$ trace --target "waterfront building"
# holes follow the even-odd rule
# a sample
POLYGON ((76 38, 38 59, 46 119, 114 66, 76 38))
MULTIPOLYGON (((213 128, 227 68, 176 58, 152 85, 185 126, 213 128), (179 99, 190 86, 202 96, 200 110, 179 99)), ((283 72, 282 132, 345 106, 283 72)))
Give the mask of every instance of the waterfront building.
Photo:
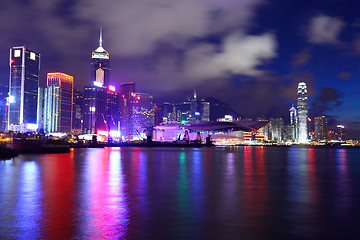
POLYGON ((293 104, 289 111, 290 115, 290 122, 291 134, 291 138, 287 140, 297 141, 298 137, 298 122, 297 111, 293 104))
POLYGON ((100 32, 99 47, 95 50, 92 52, 91 63, 91 80, 90 78, 91 84, 94 83, 98 85, 96 86, 108 86, 110 83, 110 62, 109 53, 103 48, 102 43, 103 42, 102 37, 102 30, 100 30, 100 32))
POLYGON ((107 129, 105 121, 106 109, 106 87, 100 86, 91 85, 84 88, 84 99, 83 101, 84 105, 83 114, 83 134, 95 134, 98 129, 104 130, 107 129))
POLYGON ((270 118, 270 122, 265 128, 266 134, 265 132, 266 140, 267 140, 280 143, 281 142, 284 140, 284 122, 282 118, 270 118))
POLYGON ((201 110, 202 108, 201 115, 201 121, 206 122, 210 121, 210 102, 204 101, 202 101, 201 104, 201 110))
POLYGON ((130 101, 131 116, 130 127, 130 136, 134 139, 143 139, 152 134, 152 129, 155 124, 155 109, 153 101, 153 95, 146 93, 132 93, 130 101))
POLYGON ((10 49, 10 56, 9 63, 10 67, 9 88, 9 94, 7 100, 8 118, 7 129, 22 132, 37 128, 37 105, 39 81, 40 61, 40 54, 37 53, 24 46, 20 46, 18 47, 14 47, 10 49))
POLYGON ((120 101, 120 129, 122 137, 126 139, 130 136, 131 118, 131 111, 130 100, 132 97, 132 95, 135 91, 135 83, 131 82, 126 82, 128 83, 121 83, 120 86, 120 92, 119 90, 120 96, 119 95, 120 101))
POLYGON ((324 141, 328 140, 328 134, 327 125, 326 121, 325 116, 321 116, 319 117, 315 117, 315 122, 314 120, 315 128, 315 133, 314 140, 317 141, 324 141))
POLYGON ((84 88, 83 111, 83 134, 97 134, 100 130, 102 133, 106 132, 110 134, 110 130, 114 133, 119 131, 120 126, 119 115, 119 94, 116 90, 115 87, 110 85, 109 87, 103 86, 89 86, 84 88))
POLYGON ((38 90, 37 111, 37 126, 39 129, 43 129, 43 122, 44 104, 44 88, 40 87, 39 86, 38 90))
POLYGON ((194 88, 193 98, 191 100, 191 117, 190 122, 195 122, 198 114, 199 115, 200 115, 197 110, 197 94, 195 89, 194 88))
POLYGON ((47 86, 44 92, 44 131, 48 133, 55 132, 63 132, 70 133, 72 128, 73 97, 73 76, 66 74, 57 72, 55 73, 47 73, 47 86))
POLYGON ((298 142, 300 143, 304 143, 308 142, 308 104, 307 91, 307 87, 305 83, 301 81, 298 85, 297 94, 297 104, 298 124, 298 142))
POLYGON ((72 132, 79 132, 83 127, 83 115, 82 111, 83 107, 83 92, 79 90, 75 89, 74 88, 73 95, 73 113, 72 120, 73 118, 72 125, 72 132))
POLYGON ((341 141, 345 141, 346 140, 345 137, 345 129, 344 125, 337 125, 334 132, 335 140, 341 141))

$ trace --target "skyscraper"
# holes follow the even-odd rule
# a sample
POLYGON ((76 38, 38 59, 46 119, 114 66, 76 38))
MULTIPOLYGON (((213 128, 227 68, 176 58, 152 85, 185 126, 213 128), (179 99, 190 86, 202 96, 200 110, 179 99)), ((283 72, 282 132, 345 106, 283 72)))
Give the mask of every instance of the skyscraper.
POLYGON ((298 126, 297 111, 293 104, 289 111, 290 115, 290 120, 291 136, 291 140, 293 141, 297 141, 298 137, 298 126))
POLYGON ((301 143, 306 143, 308 140, 308 106, 307 91, 307 87, 305 83, 301 81, 298 85, 297 94, 297 103, 298 123, 298 142, 301 143))
POLYGON ((327 125, 326 121, 325 116, 321 116, 319 117, 315 117, 315 140, 319 140, 317 141, 323 140, 327 140, 327 125))
POLYGON ((131 116, 130 127, 130 134, 133 139, 144 138, 152 133, 152 128, 155 124, 155 108, 153 102, 153 95, 146 93, 132 93, 130 101, 131 116))
POLYGON ((40 62, 40 54, 39 54, 23 46, 15 47, 10 49, 10 59, 9 63, 10 67, 9 88, 9 94, 7 102, 8 108, 8 123, 7 130, 24 131, 36 128, 37 118, 37 104, 39 80, 40 62))
POLYGON ((47 87, 44 92, 44 132, 71 132, 72 126, 73 97, 73 77, 69 75, 62 73, 47 73, 47 87))
POLYGON ((123 138, 127 138, 128 137, 130 133, 131 121, 131 109, 130 102, 132 95, 135 91, 135 84, 132 82, 127 82, 129 83, 124 83, 120 84, 120 115, 121 117, 120 122, 121 130, 121 134, 123 138))
POLYGON ((73 117, 72 130, 81 132, 81 131, 83 127, 83 111, 82 113, 83 105, 83 95, 82 91, 74 89, 73 96, 73 117))
POLYGON ((89 134, 93 134, 99 130, 107 130, 105 117, 106 113, 106 87, 100 86, 89 86, 84 88, 84 101, 83 116, 84 120, 83 125, 83 133, 89 134))
POLYGON ((102 85, 108 86, 110 83, 110 64, 109 53, 103 48, 102 43, 102 30, 100 30, 100 32, 99 47, 95 50, 92 52, 91 65, 91 75, 90 80, 91 84, 97 84, 97 86, 104 86, 102 85))

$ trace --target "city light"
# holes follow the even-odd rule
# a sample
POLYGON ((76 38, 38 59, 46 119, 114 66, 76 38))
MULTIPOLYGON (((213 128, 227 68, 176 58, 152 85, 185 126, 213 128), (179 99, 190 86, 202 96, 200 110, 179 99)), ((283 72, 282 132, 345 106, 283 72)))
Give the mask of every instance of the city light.
POLYGON ((8 99, 9 104, 10 103, 14 103, 15 101, 14 96, 9 96, 8 99))
POLYGON ((120 131, 112 130, 110 132, 110 136, 116 138, 120 138, 121 136, 121 135, 120 131))
POLYGON ((90 111, 93 112, 95 112, 96 108, 95 110, 95 107, 90 107, 90 111))
POLYGON ((103 86, 103 84, 99 82, 95 81, 93 83, 94 86, 101 87, 103 86))
POLYGON ((98 129, 97 134, 101 135, 108 136, 108 133, 110 132, 103 130, 99 130, 98 129))
POLYGON ((30 130, 36 130, 38 128, 37 124, 31 123, 27 123, 26 126, 27 129, 30 130))
POLYGON ((114 92, 116 91, 116 88, 114 86, 110 85, 109 87, 108 85, 108 90, 114 92))
POLYGON ((344 125, 337 125, 337 128, 341 128, 344 129, 345 128, 344 125))

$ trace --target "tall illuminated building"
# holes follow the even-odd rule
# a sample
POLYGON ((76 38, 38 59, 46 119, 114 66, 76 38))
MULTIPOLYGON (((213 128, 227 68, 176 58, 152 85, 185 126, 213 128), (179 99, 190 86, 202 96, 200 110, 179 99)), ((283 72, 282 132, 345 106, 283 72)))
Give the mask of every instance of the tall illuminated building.
POLYGON ((102 43, 102 30, 100 30, 100 32, 99 47, 95 50, 92 52, 91 63, 91 73, 90 82, 92 83, 97 82, 95 83, 99 86, 104 86, 102 85, 108 86, 110 83, 110 62, 109 53, 103 48, 102 43))
POLYGON ((301 81, 298 85, 297 94, 297 103, 298 123, 298 142, 300 143, 304 143, 308 142, 308 104, 307 91, 307 87, 305 83, 301 81))
POLYGON ((291 140, 293 141, 297 141, 298 137, 298 126, 297 111, 293 104, 289 111, 290 115, 290 122, 291 136, 291 140))
POLYGON ((328 138, 327 133, 328 133, 327 129, 327 125, 326 121, 325 116, 321 116, 319 117, 315 117, 315 140, 319 141, 323 140, 327 140, 328 138))
POLYGON ((119 94, 116 90, 114 86, 89 86, 84 88, 83 111, 83 133, 90 134, 95 134, 100 132, 98 131, 119 131, 119 94))
POLYGON ((58 73, 47 73, 47 86, 44 91, 44 132, 65 132, 70 133, 72 128, 73 97, 73 77, 69 75, 62 73, 56 72, 58 73))
POLYGON ((37 105, 39 81, 40 61, 40 54, 39 54, 23 46, 15 47, 10 49, 10 59, 9 63, 10 67, 9 88, 9 95, 7 101, 8 115, 7 130, 21 131, 21 132, 37 128, 37 105))
POLYGON ((152 129, 155 124, 155 107, 153 101, 153 95, 146 93, 132 93, 130 100, 131 117, 130 124, 130 136, 134 139, 140 139, 145 138, 152 133, 152 129))
POLYGON ((121 83, 120 86, 120 97, 119 95, 120 101, 120 114, 121 118, 120 120, 121 134, 125 139, 129 137, 130 136, 131 120, 131 107, 130 103, 132 96, 132 95, 135 91, 135 83, 131 82, 126 82, 128 83, 121 83))

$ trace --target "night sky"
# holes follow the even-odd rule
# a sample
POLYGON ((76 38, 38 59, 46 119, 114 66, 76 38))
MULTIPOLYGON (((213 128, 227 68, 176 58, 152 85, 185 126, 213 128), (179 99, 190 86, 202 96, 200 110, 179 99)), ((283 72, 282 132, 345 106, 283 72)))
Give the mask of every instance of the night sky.
POLYGON ((309 99, 309 116, 314 117, 324 113, 330 125, 345 124, 349 136, 360 138, 360 113, 357 108, 360 101, 359 79, 360 55, 360 2, 341 0, 294 1, 282 0, 275 1, 257 0, 183 0, 179 1, 161 0, 57 0, 13 0, 0 2, 0 83, 7 84, 9 76, 9 47, 24 45, 41 54, 41 66, 40 83, 45 86, 46 73, 60 71, 74 76, 75 87, 81 89, 89 83, 91 52, 98 47, 99 27, 103 27, 103 46, 110 53, 111 65, 111 81, 116 86, 123 82, 136 82, 136 91, 152 93, 158 102, 184 100, 191 96, 192 89, 196 88, 200 97, 215 97, 230 104, 243 116, 256 117, 284 117, 288 122, 288 110, 296 100, 297 84, 302 80, 308 85, 309 99), (349 129, 356 130, 349 135, 349 129))

